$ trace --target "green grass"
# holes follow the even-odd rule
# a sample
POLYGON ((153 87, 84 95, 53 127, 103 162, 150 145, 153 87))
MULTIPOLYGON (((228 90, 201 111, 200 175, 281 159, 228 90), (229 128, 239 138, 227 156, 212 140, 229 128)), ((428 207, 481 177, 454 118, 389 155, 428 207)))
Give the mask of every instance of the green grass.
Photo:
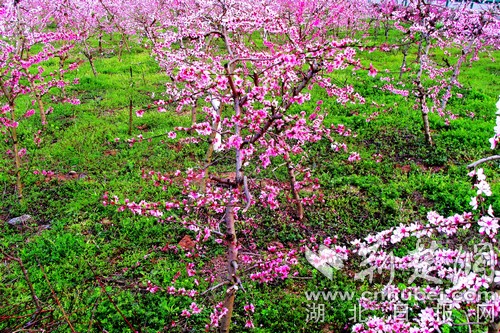
MULTIPOLYGON (((166 245, 177 245, 185 234, 195 235, 174 224, 117 212, 115 208, 101 204, 104 192, 133 200, 164 200, 166 194, 141 177, 141 169, 166 172, 197 166, 204 158, 207 144, 192 145, 181 150, 162 135, 177 126, 189 126, 190 115, 149 111, 141 118, 134 117, 133 136, 156 137, 150 142, 146 140, 131 147, 125 141, 128 137, 128 106, 130 97, 136 110, 161 96, 166 79, 147 50, 134 47, 130 52, 124 51, 121 62, 116 56, 102 56, 95 59, 98 76, 94 77, 87 61, 73 74, 81 83, 67 88, 68 95, 81 99, 80 106, 55 104, 40 148, 33 143, 33 134, 40 126, 36 116, 24 121, 19 128, 21 144, 28 149, 23 176, 26 197, 21 205, 15 198, 12 166, 8 157, 0 160, 0 221, 24 214, 34 215, 35 223, 18 230, 0 222, 0 250, 21 259, 37 294, 45 308, 51 308, 58 325, 52 329, 60 333, 69 331, 54 293, 77 331, 110 332, 130 332, 116 305, 135 328, 145 332, 170 331, 169 326, 192 301, 186 297, 174 297, 165 292, 150 293, 145 290, 148 280, 166 289, 176 272, 183 272, 176 287, 193 288, 192 280, 185 279, 186 258, 175 251, 161 251, 166 245), (63 177, 71 170, 82 176, 78 179, 50 180, 34 174, 35 170, 49 170, 63 177), (42 229, 40 225, 50 225, 50 229, 42 229), (133 67, 133 81, 129 78, 133 67)), ((315 88, 311 102, 294 111, 312 111, 318 98, 324 99, 324 110, 328 112, 327 125, 343 123, 358 136, 345 138, 350 151, 357 151, 363 157, 359 163, 347 163, 347 153, 333 153, 327 142, 309 146, 310 167, 320 180, 326 201, 307 208, 305 223, 301 226, 279 213, 267 210, 252 211, 256 218, 252 236, 258 248, 275 242, 298 247, 301 239, 312 236, 322 238, 337 235, 342 243, 388 227, 422 219, 430 209, 443 214, 454 214, 468 209, 468 199, 473 192, 467 177, 466 163, 490 154, 488 140, 493 134, 495 105, 500 89, 498 68, 485 56, 470 68, 463 68, 461 79, 466 83, 460 91, 465 98, 450 100, 449 108, 460 117, 447 126, 441 117, 430 115, 435 145, 430 149, 425 143, 419 114, 411 109, 412 101, 381 91, 373 86, 379 82, 363 74, 354 79, 347 71, 335 79, 348 79, 367 100, 367 104, 340 106, 315 88), (376 111, 381 114, 368 123, 366 117, 376 111), (382 154, 381 163, 374 162, 373 154, 382 154), (385 106, 372 108, 371 100, 385 106)), ((331 282, 316 271, 299 255, 298 278, 262 286, 244 278, 246 292, 238 295, 233 325, 239 333, 247 320, 242 305, 251 302, 257 307, 253 319, 257 332, 339 332, 348 322, 353 303, 337 301, 326 305, 326 323, 306 322, 308 303, 303 292, 319 290, 349 290, 359 294, 370 286, 357 282, 340 271, 331 282)), ((32 314, 30 290, 16 261, 3 261, 0 270, 0 315, 32 314)), ((373 62, 376 68, 399 67, 399 54, 361 54, 363 64, 373 62)), ((182 331, 183 327, 194 327, 193 332, 203 332, 210 311, 207 307, 200 316, 179 322, 176 331, 182 331)), ((494 189, 499 190, 498 163, 484 166, 494 189)), ((224 256, 224 248, 212 241, 208 253, 214 257, 224 256)), ((221 291, 204 296, 204 304, 216 304, 222 298, 221 291)), ((0 331, 18 325, 19 320, 13 318, 0 322, 0 331)), ((18 105, 20 114, 28 107, 29 101, 23 99, 18 105)), ((500 201, 497 193, 493 198, 495 211, 500 211, 500 201)), ((239 235, 246 245, 252 242, 250 236, 239 235)), ((71 62, 83 57, 75 51, 71 62)), ((232 170, 223 161, 218 168, 232 170)), ((209 285, 204 281, 200 281, 200 290, 209 285)), ((207 264, 213 257, 198 259, 207 264)), ((284 173, 278 170, 276 176, 284 179, 284 173)), ((2 141, 0 151, 9 149, 2 141)), ((55 66, 55 62, 46 64, 49 69, 55 66)))

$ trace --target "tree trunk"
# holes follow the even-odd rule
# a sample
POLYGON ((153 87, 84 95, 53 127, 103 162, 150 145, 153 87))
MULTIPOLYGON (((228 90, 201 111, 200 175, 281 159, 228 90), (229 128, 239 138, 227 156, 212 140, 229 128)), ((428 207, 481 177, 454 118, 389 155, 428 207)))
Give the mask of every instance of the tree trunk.
POLYGON ((93 56, 89 47, 85 41, 84 43, 85 49, 83 52, 84 55, 88 60, 92 70, 94 77, 97 77, 97 72, 95 68, 93 60, 93 56))
POLYGON ((197 107, 197 103, 195 102, 191 110, 191 124, 193 127, 196 123, 197 119, 196 109, 197 107))
POLYGON ((39 106, 39 110, 41 118, 42 126, 45 127, 46 127, 47 123, 46 116, 44 108, 44 105, 41 96, 35 93, 36 98, 39 106))
MULTIPOLYGON (((228 203, 226 210, 226 215, 225 219, 226 225, 226 241, 228 248, 227 261, 228 277, 231 281, 230 286, 237 286, 237 279, 236 275, 237 271, 237 266, 238 250, 237 239, 235 230, 234 207, 232 203, 228 203)), ((226 293, 226 296, 224 302, 224 306, 227 310, 227 312, 221 319, 220 333, 229 333, 236 291, 235 287, 229 287, 226 293)))
POLYGON ((426 104, 426 94, 425 88, 422 83, 422 77, 424 65, 423 62, 427 59, 430 47, 429 37, 425 35, 425 38, 419 46, 418 57, 419 66, 419 70, 417 73, 415 83, 417 87, 417 100, 420 105, 420 109, 422 114, 423 124, 426 142, 427 142, 429 146, 433 145, 430 129, 428 114, 429 111, 426 104), (422 45, 425 39, 426 46, 422 53, 422 45))
POLYGON ((133 102, 131 97, 129 97, 129 123, 128 134, 129 136, 132 135, 133 119, 133 102))
MULTIPOLYGON (((422 115, 423 122, 425 137, 425 139, 429 146, 432 146, 433 144, 432 137, 430 132, 430 128, 428 116, 428 112, 424 112, 423 110, 421 111, 422 115)), ((425 99, 424 102, 425 104, 425 99)))
MULTIPOLYGON (((226 214, 225 218, 226 226, 226 239, 225 239, 228 249, 227 257, 228 261, 227 270, 228 268, 228 278, 232 287, 228 288, 224 302, 224 307, 228 310, 221 320, 220 333, 225 333, 229 332, 235 297, 239 279, 236 274, 238 266, 238 245, 235 227, 234 212, 233 195, 231 195, 226 208, 226 214)), ((234 102, 235 116, 238 120, 241 115, 241 108, 239 96, 231 77, 232 68, 226 67, 226 68, 234 102)), ((241 189, 241 186, 243 182, 242 171, 242 158, 241 147, 236 147, 235 162, 236 166, 235 181, 236 186, 241 189)), ((240 126, 237 122, 235 125, 235 134, 237 137, 241 136, 241 130, 240 126)))
POLYGON ((130 46, 128 42, 128 35, 124 32, 122 33, 124 45, 129 53, 131 52, 131 50, 130 46))
MULTIPOLYGON (((132 94, 130 94, 129 99, 129 125, 128 134, 129 136, 132 135, 133 119, 133 105, 132 94)), ((129 67, 130 75, 130 81, 131 79, 130 87, 133 87, 133 71, 131 66, 129 67)))
POLYGON ((29 73, 27 69, 26 68, 25 72, 28 77, 31 89, 35 96, 39 109, 42 125, 44 127, 47 125, 46 116, 42 99, 42 96, 37 92, 36 87, 34 83, 31 79, 30 73, 29 73))
POLYGON ((99 54, 101 54, 102 56, 103 52, 102 41, 103 37, 103 33, 102 30, 99 34, 98 39, 98 50, 99 54))
POLYGON ((287 161, 287 166, 290 182, 291 191, 292 195, 297 207, 297 216, 298 220, 302 220, 304 216, 304 209, 298 192, 295 187, 296 181, 295 173, 293 168, 293 164, 289 161, 287 161))
POLYGON ((118 61, 121 62, 122 60, 122 58, 123 48, 126 47, 129 53, 131 51, 128 43, 126 38, 126 34, 124 33, 122 33, 122 38, 120 39, 119 46, 118 61))
POLYGON ((420 64, 421 63, 421 59, 423 50, 423 47, 424 39, 421 39, 418 47, 416 62, 420 64))
MULTIPOLYGON (((23 195, 23 186, 21 180, 21 159, 19 155, 19 148, 18 143, 17 130, 15 127, 11 127, 10 130, 13 143, 14 154, 15 164, 16 184, 19 201, 22 201, 23 195)), ((14 112, 15 106, 12 102, 10 105, 11 113, 11 120, 15 122, 15 114, 14 112)))
POLYGON ((471 51, 472 46, 474 41, 470 41, 470 42, 467 47, 463 50, 461 55, 454 67, 454 70, 451 78, 446 89, 446 91, 441 102, 441 109, 444 111, 446 107, 453 84, 457 79, 459 74, 460 74, 460 69, 464 61, 466 60, 467 56, 471 51))
MULTIPOLYGON (((203 193, 206 191, 206 184, 209 176, 207 171, 206 171, 212 162, 212 158, 215 147, 214 142, 220 129, 220 121, 221 113, 220 104, 217 108, 214 103, 212 105, 216 114, 216 115, 212 124, 212 132, 210 136, 210 143, 207 151, 206 158, 206 162, 205 173, 202 184, 201 189, 203 193)), ((192 125, 196 124, 196 104, 192 110, 192 125)))
MULTIPOLYGON (((67 55, 61 55, 59 59, 59 79, 62 80, 63 80, 63 76, 62 71, 64 69, 64 65, 66 60, 68 57, 67 55)), ((65 86, 64 85, 61 89, 62 95, 65 99, 66 97, 66 93, 65 86)))
POLYGON ((402 50, 403 56, 402 63, 400 68, 399 79, 400 81, 402 78, 402 76, 404 71, 406 67, 406 62, 408 50, 408 47, 403 47, 403 52, 402 50))

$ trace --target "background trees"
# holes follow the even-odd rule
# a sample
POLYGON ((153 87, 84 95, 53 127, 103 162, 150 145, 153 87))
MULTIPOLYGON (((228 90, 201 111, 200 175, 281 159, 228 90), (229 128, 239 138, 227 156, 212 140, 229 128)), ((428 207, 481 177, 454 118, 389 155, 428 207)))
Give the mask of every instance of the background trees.
MULTIPOLYGON (((0 10, 0 18, 2 26, 1 55, 0 67, 1 71, 0 82, 0 91, 3 104, 0 121, 3 126, 3 131, 9 138, 12 149, 7 152, 15 162, 15 168, 17 192, 18 197, 22 199, 22 183, 21 179, 22 165, 22 158, 26 153, 26 149, 19 146, 17 130, 19 118, 16 114, 16 109, 21 98, 27 95, 31 100, 31 105, 24 109, 24 114, 21 119, 32 117, 36 113, 32 107, 37 106, 42 126, 47 126, 47 114, 52 111, 52 107, 46 108, 44 104, 44 96, 51 94, 54 90, 61 91, 69 82, 63 78, 68 70, 74 70, 78 64, 73 64, 65 67, 64 60, 78 38, 78 34, 62 29, 49 31, 49 25, 54 22, 54 10, 45 2, 28 3, 8 2, 0 10), (42 64, 56 57, 61 60, 60 67, 48 73, 42 64), (37 5, 36 12, 31 6, 37 5)), ((68 99, 63 95, 61 101, 78 104, 78 99, 68 99)), ((38 131, 35 135, 35 141, 40 134, 38 131)))
POLYGON ((402 32, 400 43, 392 46, 386 45, 386 51, 397 49, 402 51, 403 57, 399 72, 387 77, 387 81, 394 84, 387 84, 382 88, 398 92, 408 91, 415 100, 414 108, 421 111, 424 131, 427 143, 432 146, 432 139, 428 113, 437 113, 439 116, 454 119, 453 111, 446 109, 447 103, 454 91, 463 86, 459 81, 460 70, 467 62, 471 65, 478 60, 478 53, 482 50, 498 47, 498 21, 495 17, 497 13, 493 10, 471 11, 467 3, 464 3, 450 7, 446 3, 418 1, 401 4, 391 1, 373 4, 376 14, 384 26, 386 39, 391 24, 397 30, 402 32), (409 47, 416 47, 417 51, 413 55, 408 56, 409 47))

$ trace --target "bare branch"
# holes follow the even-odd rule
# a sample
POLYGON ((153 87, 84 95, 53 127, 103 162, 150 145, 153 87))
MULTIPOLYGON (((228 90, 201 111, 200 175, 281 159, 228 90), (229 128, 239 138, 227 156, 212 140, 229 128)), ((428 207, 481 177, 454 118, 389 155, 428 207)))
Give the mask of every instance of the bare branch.
POLYGON ((243 213, 247 211, 250 206, 252 197, 249 191, 247 178, 248 177, 244 176, 243 181, 244 188, 244 192, 247 203, 244 209, 243 208, 243 213))
POLYGON ((200 294, 203 295, 220 287, 229 283, 229 281, 225 281, 223 282, 218 284, 208 289, 202 293, 200 294))
POLYGON ((53 298, 61 311, 64 319, 68 325, 72 333, 76 333, 76 331, 73 326, 66 313, 53 288, 52 287, 43 267, 39 261, 38 258, 36 259, 45 279, 50 290, 52 294, 53 298))
MULTIPOLYGON (((221 237, 225 236, 224 234, 216 230, 210 229, 210 233, 216 234, 217 235, 221 237)), ((199 225, 195 223, 186 223, 187 225, 191 225, 197 227, 201 229, 202 227, 199 225)))
POLYGON ((276 114, 269 118, 265 125, 249 139, 244 140, 241 146, 242 147, 247 144, 251 144, 255 142, 263 136, 274 122, 275 120, 280 119, 283 117, 281 114, 276 114))
POLYGON ((466 166, 468 167, 469 169, 474 168, 479 165, 483 163, 495 160, 499 160, 500 159, 500 155, 494 155, 489 157, 483 158, 466 166))

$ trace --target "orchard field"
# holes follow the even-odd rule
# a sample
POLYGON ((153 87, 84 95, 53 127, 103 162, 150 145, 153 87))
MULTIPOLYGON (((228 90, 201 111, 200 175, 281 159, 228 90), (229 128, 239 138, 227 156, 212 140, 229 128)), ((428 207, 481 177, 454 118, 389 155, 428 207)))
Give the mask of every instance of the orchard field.
POLYGON ((20 0, 0 2, 0 332, 447 332, 500 332, 500 273, 496 212, 500 212, 500 157, 494 154, 500 139, 500 13, 495 3, 470 11, 470 4, 422 1, 363 3, 353 1, 141 0, 64 1, 20 0), (391 293, 399 299, 380 297, 391 293))

